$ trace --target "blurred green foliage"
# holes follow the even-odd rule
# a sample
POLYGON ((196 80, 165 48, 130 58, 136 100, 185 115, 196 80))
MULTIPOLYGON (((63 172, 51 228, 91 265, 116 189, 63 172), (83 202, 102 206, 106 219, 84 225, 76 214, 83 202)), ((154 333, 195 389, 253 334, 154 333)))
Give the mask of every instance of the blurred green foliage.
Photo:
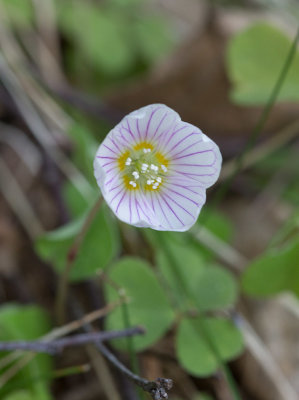
POLYGON ((34 15, 32 2, 29 0, 0 0, 1 5, 4 6, 4 9, 12 23, 19 27, 23 28, 21 29, 28 28, 33 23, 34 19, 34 15))
MULTIPOLYGON (((13 304, 7 304, 0 308, 0 341, 13 340, 32 340, 40 337, 49 331, 51 327, 49 317, 40 307, 32 305, 24 306, 13 304)), ((0 395, 3 399, 3 394, 12 391, 8 398, 10 400, 52 400, 49 390, 49 382, 47 379, 39 380, 40 375, 49 376, 52 370, 52 360, 50 356, 43 354, 38 354, 26 365, 5 385, 0 388, 0 395), (14 388, 21 387, 27 390, 21 391, 13 392, 14 388)), ((1 357, 6 356, 2 352, 1 357)))
POLYGON ((6 396, 5 397, 3 400, 39 400, 39 397, 38 397, 30 392, 31 391, 23 390, 19 390, 21 391, 16 391, 6 396))
POLYGON ((157 15, 145 12, 142 6, 142 1, 111 1, 100 4, 89 1, 72 0, 57 3, 59 27, 69 41, 67 65, 71 72, 81 83, 86 82, 91 90, 104 87, 108 84, 113 84, 117 81, 121 81, 144 70, 171 50, 173 43, 170 30, 166 20, 157 15))
MULTIPOLYGON (((70 277, 71 281, 78 281, 94 277, 97 271, 106 267, 116 256, 119 250, 119 237, 113 216, 103 207, 97 214, 92 223, 80 247, 80 251, 73 264, 70 277)), ((45 234, 36 241, 36 250, 42 258, 52 263, 55 269, 60 272, 64 270, 66 264, 67 254, 76 236, 80 230, 86 217, 86 212, 85 214, 60 228, 54 231, 45 234)))
MULTIPOLYGON (((267 23, 260 22, 250 26, 243 31, 235 35, 230 41, 227 52, 227 68, 229 76, 234 85, 231 94, 232 100, 239 104, 250 105, 266 104, 268 100, 279 76, 291 47, 292 43, 289 37, 279 29, 267 23)), ((278 101, 299 101, 299 52, 298 49, 278 96, 278 101)))
POLYGON ((242 283, 244 291, 251 296, 262 297, 268 297, 284 291, 288 291, 292 292, 299 297, 299 265, 298 261, 299 249, 299 238, 297 236, 281 249, 272 249, 260 256, 249 265, 243 275, 242 283))
MULTIPOLYGON (((145 2, 141 0, 113 0, 98 2, 90 0, 55 0, 55 9, 57 16, 57 23, 59 31, 62 36, 64 66, 68 75, 80 86, 85 86, 91 91, 97 92, 106 87, 129 78, 145 71, 156 61, 170 52, 174 44, 173 36, 168 21, 157 13, 151 12, 146 6, 145 2)), ((19 29, 34 29, 34 11, 31 0, 0 0, 5 7, 4 9, 12 24, 19 29)))

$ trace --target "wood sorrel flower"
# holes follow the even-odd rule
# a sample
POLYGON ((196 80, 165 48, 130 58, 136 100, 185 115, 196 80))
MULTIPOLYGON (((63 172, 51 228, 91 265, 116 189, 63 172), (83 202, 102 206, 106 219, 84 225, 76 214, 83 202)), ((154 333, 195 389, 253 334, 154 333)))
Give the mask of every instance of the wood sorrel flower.
POLYGON ((116 127, 112 129, 99 147, 94 162, 95 177, 106 201, 118 218, 127 223, 140 227, 148 227, 158 230, 183 231, 188 230, 195 222, 206 199, 206 189, 217 181, 220 171, 222 158, 218 146, 196 127, 183 121, 177 113, 163 104, 155 104, 146 106, 127 115, 116 127))

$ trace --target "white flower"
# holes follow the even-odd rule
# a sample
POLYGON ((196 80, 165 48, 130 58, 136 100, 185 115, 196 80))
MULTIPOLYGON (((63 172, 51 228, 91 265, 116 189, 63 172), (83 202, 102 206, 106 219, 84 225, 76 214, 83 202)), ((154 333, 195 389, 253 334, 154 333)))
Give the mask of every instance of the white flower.
POLYGON ((149 227, 157 230, 186 231, 195 223, 206 198, 206 189, 215 183, 220 173, 222 159, 218 146, 195 126, 182 121, 177 113, 163 104, 152 104, 126 115, 116 127, 112 129, 99 147, 94 162, 95 176, 106 202, 120 220, 138 227, 149 227))

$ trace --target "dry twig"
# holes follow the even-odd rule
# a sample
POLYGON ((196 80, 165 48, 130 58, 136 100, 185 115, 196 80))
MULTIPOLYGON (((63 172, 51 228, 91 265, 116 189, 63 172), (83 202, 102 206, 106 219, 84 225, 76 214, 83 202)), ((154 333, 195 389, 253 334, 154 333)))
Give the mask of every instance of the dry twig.
POLYGON ((75 335, 68 337, 54 340, 54 341, 39 340, 31 341, 18 341, 0 342, 0 351, 10 351, 17 350, 28 351, 38 353, 46 353, 54 355, 62 351, 68 347, 81 346, 90 343, 96 343, 109 340, 141 334, 145 332, 143 328, 139 327, 134 327, 119 331, 115 331, 95 332, 75 335))

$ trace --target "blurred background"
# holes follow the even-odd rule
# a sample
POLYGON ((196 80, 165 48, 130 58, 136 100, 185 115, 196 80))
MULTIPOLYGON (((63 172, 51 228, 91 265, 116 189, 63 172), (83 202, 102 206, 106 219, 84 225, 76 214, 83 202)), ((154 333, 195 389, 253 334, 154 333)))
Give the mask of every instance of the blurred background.
MULTIPOLYGON (((196 125, 219 145, 224 159, 222 173, 216 185, 208 191, 207 202, 194 229, 186 234, 156 233, 135 229, 116 220, 106 205, 102 206, 85 237, 71 271, 64 324, 120 298, 119 288, 124 288, 131 302, 110 313, 97 327, 119 329, 132 325, 144 325, 148 332, 145 337, 117 343, 110 349, 127 365, 148 380, 163 376, 175 380, 168 398, 176 400, 240 399, 251 400, 295 400, 299 398, 299 159, 299 57, 298 38, 299 4, 294 0, 0 0, 0 340, 30 340, 50 332, 58 324, 55 304, 68 250, 81 227, 86 214, 100 194, 93 175, 93 160, 97 147, 109 131, 126 113, 152 103, 163 103, 176 110, 184 120, 196 125), (188 293, 183 293, 180 280, 173 275, 173 262, 184 277, 188 293), (189 325, 199 323, 195 334, 189 325), (202 331, 202 320, 208 329, 202 331)), ((92 347, 67 349, 55 358, 42 355, 30 358, 30 353, 2 353, 0 359, 0 398, 7 400, 92 400, 96 399, 129 400, 151 398, 140 391, 92 347)))

